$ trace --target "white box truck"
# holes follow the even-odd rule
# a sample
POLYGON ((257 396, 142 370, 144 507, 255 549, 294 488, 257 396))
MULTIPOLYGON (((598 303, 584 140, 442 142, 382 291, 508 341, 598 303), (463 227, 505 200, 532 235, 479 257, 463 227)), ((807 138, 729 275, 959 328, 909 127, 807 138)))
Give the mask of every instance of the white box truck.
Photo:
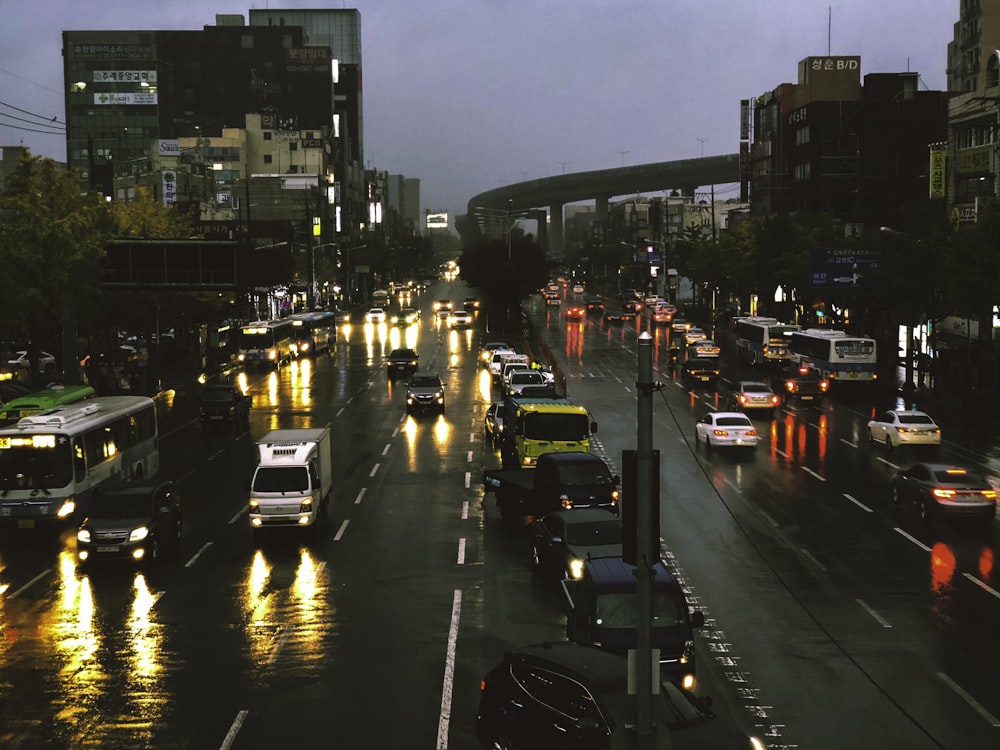
POLYGON ((272 430, 257 441, 258 457, 259 462, 249 486, 249 521, 255 532, 263 528, 280 527, 315 527, 327 512, 332 490, 332 461, 330 428, 325 427, 310 429, 286 429, 272 430))

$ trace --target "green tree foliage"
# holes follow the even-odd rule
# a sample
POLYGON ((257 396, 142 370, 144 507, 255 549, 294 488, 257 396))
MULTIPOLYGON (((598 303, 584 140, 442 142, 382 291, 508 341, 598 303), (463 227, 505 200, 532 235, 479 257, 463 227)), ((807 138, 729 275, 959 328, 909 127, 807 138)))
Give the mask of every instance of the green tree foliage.
POLYGON ((111 204, 117 238, 186 239, 192 236, 192 225, 189 217, 173 206, 167 206, 155 200, 150 191, 137 186, 135 199, 128 202, 116 201, 111 204))
POLYGON ((542 288, 556 264, 546 259, 544 251, 530 234, 522 238, 513 238, 509 244, 500 240, 488 241, 464 248, 459 260, 460 277, 471 286, 481 290, 490 309, 498 314, 502 314, 508 326, 515 320, 520 301, 542 288))
POLYGON ((1000 223, 1000 203, 993 201, 980 204, 977 214, 977 222, 972 226, 955 231, 943 264, 944 287, 950 313, 980 319, 980 335, 986 335, 992 324, 992 311, 995 305, 1000 304, 1000 223))
POLYGON ((3 221, 0 225, 0 264, 7 282, 5 294, 0 297, 0 313, 13 335, 25 338, 33 355, 44 345, 52 348, 58 340, 63 322, 78 306, 84 306, 96 297, 100 278, 100 263, 113 225, 106 204, 96 193, 81 193, 76 179, 50 158, 26 157, 7 175, 0 203, 3 221))

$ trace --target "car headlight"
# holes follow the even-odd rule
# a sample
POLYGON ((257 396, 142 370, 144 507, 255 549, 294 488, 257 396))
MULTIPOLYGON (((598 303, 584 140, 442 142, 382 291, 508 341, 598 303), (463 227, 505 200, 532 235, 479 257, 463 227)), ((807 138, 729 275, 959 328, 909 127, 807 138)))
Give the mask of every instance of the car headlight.
POLYGON ((136 542, 144 540, 149 534, 149 528, 146 526, 141 526, 134 529, 130 532, 129 539, 130 542, 136 542))
POLYGON ((570 577, 574 580, 580 580, 582 577, 584 569, 584 560, 574 558, 570 561, 568 566, 570 577))
POLYGON ((77 537, 77 541, 85 543, 91 543, 91 533, 89 529, 83 528, 78 530, 77 537))

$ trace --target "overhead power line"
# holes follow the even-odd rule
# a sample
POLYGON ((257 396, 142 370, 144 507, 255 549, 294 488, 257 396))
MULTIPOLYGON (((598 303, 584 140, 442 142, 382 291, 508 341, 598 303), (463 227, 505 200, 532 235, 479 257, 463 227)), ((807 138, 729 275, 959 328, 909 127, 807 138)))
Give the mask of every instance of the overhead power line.
POLYGON ((43 123, 37 122, 16 116, 4 113, 0 113, 0 118, 5 118, 27 123, 31 125, 34 125, 51 128, 60 132, 65 132, 65 127, 60 124, 51 124, 56 122, 54 118, 47 123, 43 123))
POLYGON ((50 118, 15 106, 2 101, 0 101, 0 105, 31 116, 41 121, 36 124, 44 124, 50 122, 54 122, 60 125, 65 125, 66 122, 58 121, 57 116, 50 118))
POLYGON ((9 128, 23 131, 47 134, 61 137, 65 137, 65 130, 44 130, 0 122, 0 128, 9 128))

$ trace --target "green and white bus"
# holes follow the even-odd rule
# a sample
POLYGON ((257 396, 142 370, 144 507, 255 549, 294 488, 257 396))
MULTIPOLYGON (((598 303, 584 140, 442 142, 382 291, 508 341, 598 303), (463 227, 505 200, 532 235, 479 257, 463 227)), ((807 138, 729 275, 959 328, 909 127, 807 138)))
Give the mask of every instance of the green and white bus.
POLYGON ((92 387, 85 385, 75 385, 63 386, 59 385, 50 387, 19 398, 13 399, 0 406, 0 424, 14 422, 23 417, 31 416, 50 409, 95 397, 96 393, 92 387))
POLYGON ((61 525, 75 519, 88 507, 92 493, 104 483, 125 480, 138 480, 155 476, 159 469, 158 435, 155 405, 152 399, 139 396, 114 396, 88 399, 20 419, 17 423, 0 428, 0 527, 18 529, 61 525))

